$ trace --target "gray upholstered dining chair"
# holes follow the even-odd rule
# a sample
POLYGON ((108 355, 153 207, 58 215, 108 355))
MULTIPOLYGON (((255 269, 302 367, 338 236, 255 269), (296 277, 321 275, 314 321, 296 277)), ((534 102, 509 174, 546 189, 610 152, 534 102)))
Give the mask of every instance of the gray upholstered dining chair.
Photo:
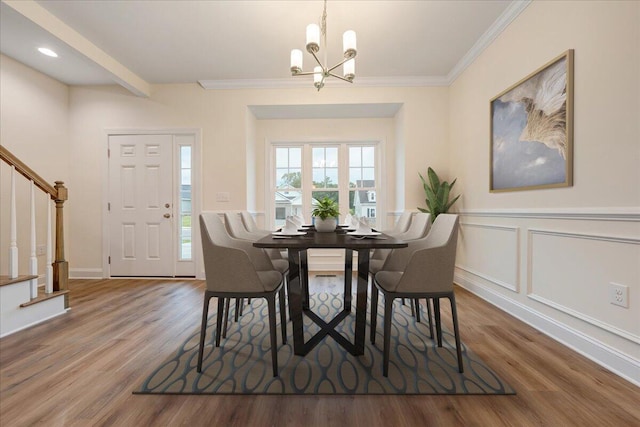
POLYGON ((286 344, 286 319, 285 298, 282 273, 274 269, 271 261, 264 250, 254 247, 251 242, 234 239, 229 236, 221 219, 216 213, 201 213, 200 218, 201 233, 206 282, 197 367, 197 372, 201 372, 208 314, 209 302, 212 297, 217 297, 218 305, 216 324, 215 346, 220 347, 221 327, 225 299, 250 297, 267 299, 273 370, 274 376, 278 376, 276 316, 276 293, 279 297, 282 335, 283 344, 286 344))
POLYGON ((459 371, 463 373, 463 366, 453 282, 458 230, 458 216, 451 214, 440 214, 436 219, 427 238, 416 241, 408 247, 394 250, 399 256, 391 255, 392 259, 385 263, 384 269, 375 274, 373 283, 371 301, 371 342, 375 343, 375 332, 377 320, 378 293, 382 292, 384 296, 383 375, 388 376, 391 324, 393 313, 393 301, 397 298, 409 298, 413 300, 421 298, 433 299, 438 346, 442 347, 442 336, 439 300, 444 297, 450 300, 459 371), (407 251, 410 255, 401 255, 401 251, 407 251))
POLYGON ((409 228, 413 212, 409 211, 404 211, 400 216, 392 229, 388 230, 382 230, 383 233, 394 237, 399 234, 406 232, 409 228))

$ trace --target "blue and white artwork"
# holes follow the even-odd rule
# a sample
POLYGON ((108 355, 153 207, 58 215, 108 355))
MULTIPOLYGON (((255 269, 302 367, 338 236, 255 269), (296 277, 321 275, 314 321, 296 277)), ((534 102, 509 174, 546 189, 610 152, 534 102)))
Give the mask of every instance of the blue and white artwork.
POLYGON ((523 187, 556 186, 569 183, 568 170, 569 143, 567 133, 567 55, 491 101, 492 139, 492 171, 491 190, 519 189, 523 187))

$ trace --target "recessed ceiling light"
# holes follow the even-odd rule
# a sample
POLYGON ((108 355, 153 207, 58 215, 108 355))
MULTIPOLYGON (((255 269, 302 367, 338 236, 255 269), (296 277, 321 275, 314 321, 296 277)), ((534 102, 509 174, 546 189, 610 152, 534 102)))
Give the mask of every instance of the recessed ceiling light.
POLYGON ((43 54, 52 57, 58 57, 58 54, 52 50, 47 48, 41 47, 37 49, 39 50, 38 51, 43 54))

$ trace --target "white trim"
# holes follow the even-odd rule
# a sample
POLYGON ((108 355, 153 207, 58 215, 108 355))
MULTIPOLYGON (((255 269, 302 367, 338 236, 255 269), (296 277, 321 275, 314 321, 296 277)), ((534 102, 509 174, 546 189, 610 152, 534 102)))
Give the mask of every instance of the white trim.
MULTIPOLYGON (((20 327, 16 329, 12 330, 0 335, 0 338, 2 338, 31 327, 46 322, 46 321, 57 317, 65 314, 72 309, 68 308, 63 311, 41 319, 39 319, 26 325, 20 327)), ((53 300, 64 298, 64 295, 60 295, 53 298, 53 300)))
POLYGON ((73 268, 69 270, 69 279, 101 279, 107 277, 103 274, 103 270, 100 268, 73 268))
POLYGON ((470 268, 462 265, 457 265, 456 268, 487 281, 495 285, 499 286, 515 293, 519 293, 519 284, 511 284, 481 273, 470 268))
MULTIPOLYGON (((202 132, 200 128, 108 128, 104 129, 105 141, 105 147, 108 153, 109 147, 109 136, 114 135, 173 135, 173 156, 175 169, 175 135, 194 135, 194 140, 192 155, 192 221, 192 254, 194 265, 194 273, 197 279, 204 279, 204 268, 202 263, 199 234, 199 223, 197 219, 200 213, 202 202, 202 132)), ((108 261, 109 251, 109 213, 108 209, 109 187, 109 157, 104 155, 102 165, 102 241, 102 277, 110 277, 110 270, 108 261)), ((176 263, 178 256, 173 256, 176 263)), ((79 272, 84 269, 74 269, 79 272)))
POLYGON ((457 284, 502 310, 512 315, 532 327, 616 374, 640 387, 640 360, 635 359, 579 331, 560 323, 552 318, 496 292, 471 280, 456 272, 454 280, 457 284))
POLYGON ((514 218, 558 219, 569 220, 619 221, 630 222, 640 222, 640 207, 618 207, 600 208, 597 207, 593 208, 571 208, 561 209, 555 208, 545 209, 541 208, 533 209, 471 209, 461 210, 456 213, 464 216, 514 218))
MULTIPOLYGON (((362 77, 356 78, 352 84, 347 83, 339 80, 329 80, 325 83, 325 87, 345 88, 350 87, 418 87, 447 86, 451 83, 447 76, 401 76, 395 77, 391 76, 389 77, 362 77)), ((292 76, 291 78, 271 79, 247 79, 225 80, 198 80, 198 84, 205 90, 255 89, 274 89, 297 88, 307 88, 314 89, 312 79, 301 78, 292 76)))
POLYGON ((448 86, 452 84, 477 58, 510 24, 515 18, 531 4, 532 0, 520 0, 518 1, 513 1, 480 38, 476 42, 472 47, 458 62, 449 73, 446 78, 448 86))
POLYGON ((567 238, 583 239, 624 244, 640 245, 640 239, 614 236, 599 235, 582 233, 573 233, 531 228, 528 232, 529 259, 527 263, 527 297, 535 301, 539 302, 578 319, 635 343, 640 344, 640 336, 636 335, 594 318, 570 308, 557 303, 535 293, 533 286, 533 235, 543 235, 567 238))

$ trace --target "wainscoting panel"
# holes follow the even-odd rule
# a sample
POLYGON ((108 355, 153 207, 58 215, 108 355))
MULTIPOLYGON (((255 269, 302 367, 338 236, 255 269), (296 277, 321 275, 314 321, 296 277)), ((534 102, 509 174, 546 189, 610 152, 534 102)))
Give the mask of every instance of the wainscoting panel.
POLYGON ((640 295, 633 291, 640 282, 640 240, 632 238, 574 233, 535 229, 528 229, 529 254, 527 294, 530 298, 624 338, 640 344, 640 323, 636 312, 610 303, 610 282, 631 287, 629 306, 636 307, 640 304, 640 295))
POLYGON ((461 222, 461 229, 459 235, 459 247, 457 261, 457 268, 492 283, 517 293, 520 287, 519 280, 519 228, 515 227, 461 222))

